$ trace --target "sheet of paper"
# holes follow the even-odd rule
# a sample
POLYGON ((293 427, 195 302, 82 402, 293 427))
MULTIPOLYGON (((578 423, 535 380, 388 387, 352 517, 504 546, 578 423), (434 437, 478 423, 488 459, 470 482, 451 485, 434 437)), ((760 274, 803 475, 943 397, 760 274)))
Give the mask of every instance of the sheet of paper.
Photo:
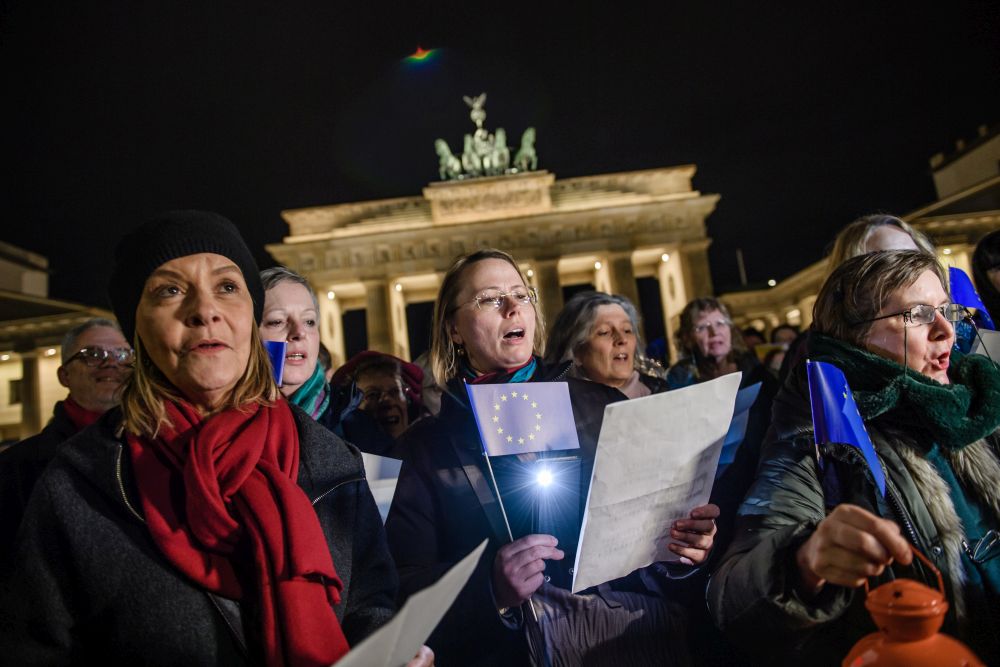
POLYGON ((676 520, 688 516, 691 509, 708 501, 723 442, 730 427, 741 374, 733 373, 708 382, 643 398, 607 405, 599 441, 574 570, 573 593, 615 579, 657 561, 675 561, 679 558, 668 549, 670 525, 676 520))
POLYGON ((980 329, 971 349, 971 353, 987 356, 1000 363, 1000 332, 983 329, 980 329))
POLYGON ((484 540, 480 545, 447 572, 434 584, 410 597, 402 608, 391 621, 360 643, 336 663, 336 667, 403 667, 413 658, 445 614, 469 579, 485 549, 488 540, 484 540))

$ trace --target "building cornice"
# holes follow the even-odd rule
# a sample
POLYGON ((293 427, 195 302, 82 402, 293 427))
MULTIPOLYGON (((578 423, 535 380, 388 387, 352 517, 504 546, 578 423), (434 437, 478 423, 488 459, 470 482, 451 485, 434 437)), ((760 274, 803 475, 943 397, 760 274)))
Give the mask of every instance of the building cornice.
POLYGON ((689 198, 657 200, 620 206, 595 207, 591 216, 583 216, 577 211, 558 211, 509 219, 494 219, 467 223, 455 227, 455 232, 444 234, 439 226, 429 225, 418 228, 383 229, 379 233, 336 238, 324 237, 270 245, 266 248, 280 263, 312 276, 315 282, 326 281, 376 279, 384 276, 388 264, 401 273, 445 271, 456 256, 484 247, 499 247, 521 259, 567 256, 573 254, 628 249, 645 245, 699 241, 705 238, 704 218, 713 211, 719 199, 718 195, 695 194, 689 198))

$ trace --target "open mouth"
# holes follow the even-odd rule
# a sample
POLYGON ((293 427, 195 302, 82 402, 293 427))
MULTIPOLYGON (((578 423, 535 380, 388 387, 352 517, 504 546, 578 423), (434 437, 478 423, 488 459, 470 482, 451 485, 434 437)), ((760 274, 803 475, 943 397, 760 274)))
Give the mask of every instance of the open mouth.
POLYGON ((630 356, 626 353, 620 353, 618 354, 614 355, 613 360, 618 361, 627 361, 629 357, 630 356))
POLYGON ((508 340, 517 339, 524 339, 524 329, 518 328, 510 331, 504 334, 503 338, 508 340))
POLYGON ((216 352, 225 349, 227 346, 222 342, 210 340, 206 340, 196 344, 188 350, 192 352, 203 352, 207 353, 216 352))
POLYGON ((286 355, 286 360, 301 360, 305 359, 306 354, 297 352, 295 353, 291 353, 286 355))

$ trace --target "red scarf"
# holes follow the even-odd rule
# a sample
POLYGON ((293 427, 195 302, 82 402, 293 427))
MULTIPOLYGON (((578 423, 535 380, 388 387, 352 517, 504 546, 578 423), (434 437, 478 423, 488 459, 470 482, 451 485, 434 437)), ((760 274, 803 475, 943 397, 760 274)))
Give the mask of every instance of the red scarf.
POLYGON ((62 406, 67 416, 76 428, 77 432, 80 431, 96 422, 104 413, 92 411, 80 406, 73 398, 69 397, 62 402, 62 406))
POLYGON ((299 447, 297 427, 287 403, 282 399, 272 408, 251 405, 228 410, 205 419, 189 403, 164 403, 172 427, 163 427, 156 440, 127 436, 145 518, 154 542, 169 562, 194 582, 222 596, 245 601, 253 595, 258 598, 266 663, 271 666, 328 666, 350 650, 331 605, 339 603, 343 585, 336 573, 318 518, 306 494, 297 484, 299 447))

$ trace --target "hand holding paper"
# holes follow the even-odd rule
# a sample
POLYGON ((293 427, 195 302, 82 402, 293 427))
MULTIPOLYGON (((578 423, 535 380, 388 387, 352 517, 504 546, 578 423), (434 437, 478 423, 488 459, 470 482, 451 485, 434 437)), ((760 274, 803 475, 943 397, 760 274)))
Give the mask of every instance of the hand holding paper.
POLYGON ((708 502, 724 438, 730 427, 741 374, 735 373, 707 382, 662 394, 611 404, 606 409, 584 519, 572 590, 576 592, 623 576, 657 561, 677 561, 680 556, 669 549, 671 525, 678 520, 687 520, 690 509, 708 502))

